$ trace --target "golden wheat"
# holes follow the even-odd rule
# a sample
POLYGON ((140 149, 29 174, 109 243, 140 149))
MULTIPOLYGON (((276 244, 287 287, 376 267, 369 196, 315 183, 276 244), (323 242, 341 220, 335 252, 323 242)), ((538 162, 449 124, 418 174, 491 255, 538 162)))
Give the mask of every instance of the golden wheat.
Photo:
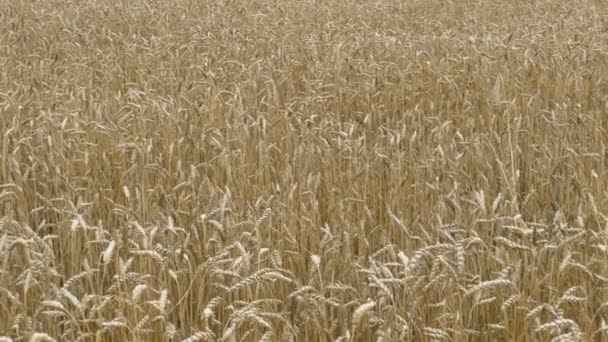
POLYGON ((608 83, 607 17, 600 1, 343 0, 305 1, 236 0, 114 1, 3 1, 0 11, 0 341, 602 341, 608 339, 608 83))

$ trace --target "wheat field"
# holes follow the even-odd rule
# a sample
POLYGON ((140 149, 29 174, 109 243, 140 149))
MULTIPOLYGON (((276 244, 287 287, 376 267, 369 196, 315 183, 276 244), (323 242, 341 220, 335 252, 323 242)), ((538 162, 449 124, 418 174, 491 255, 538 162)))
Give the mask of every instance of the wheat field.
POLYGON ((608 341, 608 13, 601 1, 529 0, 172 0, 0 1, 0 341, 608 341))

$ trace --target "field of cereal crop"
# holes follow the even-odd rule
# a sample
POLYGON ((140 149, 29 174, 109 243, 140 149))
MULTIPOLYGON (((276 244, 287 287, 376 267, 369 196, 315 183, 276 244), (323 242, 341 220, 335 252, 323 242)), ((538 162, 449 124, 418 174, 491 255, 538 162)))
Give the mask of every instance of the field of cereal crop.
POLYGON ((0 341, 542 341, 607 341, 608 335, 608 10, 600 0, 315 0, 121 0, 0 0, 0 337, 0 341))

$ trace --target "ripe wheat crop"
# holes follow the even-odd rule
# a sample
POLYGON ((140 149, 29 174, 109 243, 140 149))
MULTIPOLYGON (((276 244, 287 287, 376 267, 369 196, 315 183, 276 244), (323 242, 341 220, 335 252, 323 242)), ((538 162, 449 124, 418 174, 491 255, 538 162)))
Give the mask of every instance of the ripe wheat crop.
POLYGON ((608 14, 601 1, 561 0, 173 0, 0 1, 0 341, 607 341, 608 337, 608 14))

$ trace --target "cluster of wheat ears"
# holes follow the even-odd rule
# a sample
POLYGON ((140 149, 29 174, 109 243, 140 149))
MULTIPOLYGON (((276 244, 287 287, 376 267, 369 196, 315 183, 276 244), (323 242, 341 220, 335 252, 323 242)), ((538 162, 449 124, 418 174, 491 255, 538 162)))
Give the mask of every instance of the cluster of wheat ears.
POLYGON ((607 341, 608 330, 608 19, 600 3, 575 0, 185 0, 163 1, 141 0, 2 0, 0 10, 0 341, 607 341))

